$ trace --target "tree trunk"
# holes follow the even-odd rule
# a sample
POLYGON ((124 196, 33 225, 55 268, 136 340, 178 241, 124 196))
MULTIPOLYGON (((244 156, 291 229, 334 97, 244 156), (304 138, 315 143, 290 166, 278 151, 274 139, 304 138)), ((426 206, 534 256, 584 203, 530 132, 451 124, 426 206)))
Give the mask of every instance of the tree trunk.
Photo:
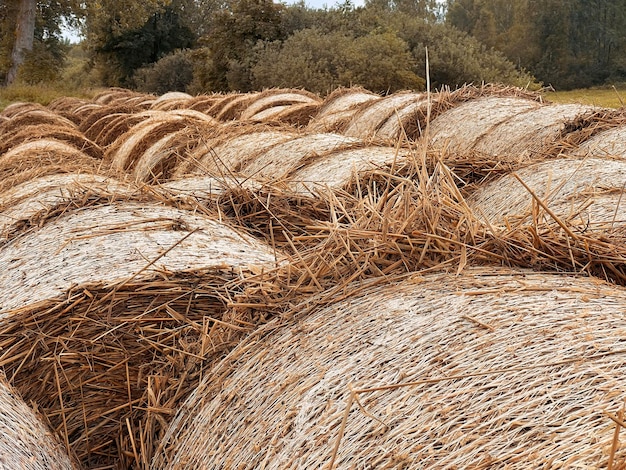
POLYGON ((6 85, 10 85, 16 79, 19 68, 24 62, 27 52, 31 51, 33 47, 36 12, 36 0, 20 0, 20 6, 15 31, 15 40, 11 56, 11 67, 8 72, 6 78, 6 85))

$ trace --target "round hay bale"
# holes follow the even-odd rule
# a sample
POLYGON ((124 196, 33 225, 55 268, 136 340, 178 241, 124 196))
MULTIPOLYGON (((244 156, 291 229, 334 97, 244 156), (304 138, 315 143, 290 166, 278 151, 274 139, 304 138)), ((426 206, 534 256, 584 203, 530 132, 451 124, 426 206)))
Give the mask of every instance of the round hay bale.
POLYGON ((226 103, 215 117, 221 121, 226 121, 237 120, 241 118, 241 114, 250 104, 256 100, 260 93, 246 93, 237 96, 233 99, 226 103))
POLYGON ((58 113, 73 113, 79 108, 86 105, 94 105, 91 101, 75 97, 68 97, 64 96, 55 99, 50 102, 46 107, 52 111, 58 113))
POLYGON ((77 130, 77 126, 71 121, 46 109, 42 109, 40 110, 22 111, 16 114, 0 126, 0 136, 4 136, 17 131, 21 131, 24 127, 28 127, 44 125, 50 125, 70 129, 77 130))
POLYGON ((91 127, 102 118, 110 116, 114 114, 131 114, 139 112, 139 108, 125 105, 111 106, 95 104, 95 106, 89 109, 88 113, 85 114, 79 126, 79 130, 87 135, 91 127))
POLYGON ((90 128, 85 130, 85 135, 97 143, 104 149, 112 144, 134 126, 144 121, 151 116, 148 112, 132 114, 123 113, 115 113, 103 116, 94 123, 90 128))
POLYGON ((302 103, 317 103, 321 101, 319 97, 308 92, 297 90, 267 90, 258 95, 256 99, 241 113, 241 120, 249 120, 255 115, 268 108, 279 106, 292 105, 302 103))
POLYGON ((187 162, 178 166, 174 173, 174 177, 179 178, 186 175, 199 174, 218 176, 227 175, 233 172, 237 172, 244 162, 250 161, 257 155, 279 144, 295 138, 296 134, 292 131, 242 126, 237 127, 214 139, 206 141, 200 145, 191 153, 187 162))
POLYGON ((208 116, 198 112, 188 110, 184 112, 180 111, 164 112, 154 112, 146 119, 133 126, 116 140, 106 151, 105 158, 110 161, 113 168, 120 170, 128 170, 133 168, 135 163, 152 144, 167 134, 173 133, 185 127, 191 127, 214 122, 208 116))
POLYGON ((216 218, 145 201, 94 202, 88 207, 59 208, 50 218, 41 220, 37 226, 12 239, 0 249, 0 265, 10 267, 0 273, 0 313, 2 317, 0 361, 25 399, 37 405, 86 468, 126 468, 147 466, 159 436, 181 400, 196 387, 203 374, 203 365, 230 343, 227 332, 246 330, 245 324, 219 334, 229 298, 236 294, 245 276, 273 268, 281 257, 275 250, 218 222, 216 218), (17 281, 19 294, 11 295, 17 281))
POLYGON ((484 135, 474 146, 474 150, 479 153, 496 156, 519 162, 529 161, 537 157, 543 158, 548 149, 555 146, 555 142, 559 139, 566 122, 574 119, 578 116, 592 111, 594 107, 574 104, 556 104, 533 109, 520 113, 497 125, 484 135))
POLYGON ((0 125, 9 120, 9 118, 4 116, 0 115, 0 125))
POLYGON ((33 178, 50 174, 76 172, 93 173, 99 173, 101 161, 87 155, 81 151, 65 143, 49 139, 44 139, 25 143, 17 146, 8 152, 0 156, 0 194, 7 189, 33 178))
POLYGON ((320 105, 319 103, 303 103, 298 104, 270 107, 256 114, 249 119, 250 121, 265 122, 278 122, 300 127, 307 126, 311 119, 316 113, 320 105))
POLYGON ((200 146, 204 148, 204 136, 210 135, 213 130, 214 124, 204 125, 198 123, 192 126, 187 126, 175 132, 166 135, 147 148, 136 164, 133 172, 135 180, 148 183, 162 182, 170 179, 178 166, 189 159, 189 155, 193 153, 194 148, 200 146))
POLYGON ((288 177, 292 173, 324 156, 334 153, 360 147, 365 145, 361 140, 335 134, 312 134, 300 137, 275 145, 253 157, 251 161, 243 163, 239 171, 244 175, 259 179, 279 180, 288 177))
POLYGON ((226 176, 217 178, 213 176, 200 175, 186 177, 182 179, 174 180, 163 183, 158 186, 158 191, 163 194, 168 198, 185 201, 192 202, 193 204, 210 202, 214 201, 227 191, 233 188, 242 188, 250 190, 257 190, 262 186, 257 182, 248 178, 242 179, 226 176))
POLYGON ((0 115, 10 118, 22 112, 38 111, 47 110, 44 106, 37 103, 25 102, 17 102, 7 105, 0 113, 0 115))
POLYGON ((224 95, 214 94, 212 95, 200 95, 195 97, 191 99, 188 103, 187 109, 195 110, 206 113, 215 103, 223 98, 224 95))
POLYGON ((143 277, 153 276, 164 269, 175 272, 215 268, 224 264, 234 267, 275 263, 274 254, 268 249, 259 247, 256 242, 211 219, 177 209, 154 204, 129 203, 106 205, 75 211, 47 221, 42 227, 14 238, 0 250, 0 263, 9 268, 0 275, 0 317, 9 311, 61 295, 73 286, 92 282, 114 283, 140 272, 150 261, 158 259, 158 263, 141 272, 143 277), (176 247, 162 258, 163 251, 171 247, 176 247), (181 239, 192 232, 191 236, 179 245, 181 239))
POLYGON ((375 136, 383 140, 394 141, 396 142, 400 140, 407 139, 410 141, 414 141, 418 140, 422 132, 422 124, 427 114, 428 100, 426 96, 424 100, 411 103, 399 109, 391 116, 387 120, 376 132, 375 136))
POLYGON ((100 196, 114 194, 119 197, 132 193, 131 189, 117 181, 104 176, 82 173, 67 173, 47 175, 27 181, 15 186, 0 194, 0 242, 8 240, 12 234, 20 230, 25 225, 30 224, 30 220, 40 214, 48 212, 54 207, 65 201, 76 198, 83 194, 88 195, 98 194, 100 196))
POLYGON ((360 148, 336 152, 318 159, 293 173, 289 178, 289 188, 295 192, 317 194, 321 189, 328 188, 338 189, 346 187, 358 173, 392 166, 395 161, 402 161, 408 154, 407 150, 378 146, 368 146, 360 148))
POLYGON ((535 101, 519 97, 486 96, 463 103, 444 112, 432 121, 430 128, 430 143, 433 148, 445 149, 455 152, 469 152, 498 125, 519 114, 538 109, 541 105, 535 101))
POLYGON ((194 97, 186 93, 174 91, 172 92, 168 92, 156 98, 152 106, 169 101, 174 101, 189 100, 194 97))
POLYGON ((621 126, 597 133, 589 139, 581 144, 578 148, 569 153, 575 156, 604 157, 611 157, 626 158, 626 126, 621 126))
POLYGON ((380 127, 384 125, 386 121, 395 116, 398 110, 412 103, 424 103, 427 97, 422 93, 416 93, 400 92, 372 102, 369 102, 367 106, 360 107, 360 111, 354 115, 354 117, 343 133, 348 136, 364 139, 372 138, 380 127))
POLYGON ((358 287, 359 293, 320 306, 280 327, 275 324, 241 344, 221 363, 212 369, 176 415, 151 468, 281 468, 511 468, 597 468, 626 459, 626 447, 612 445, 617 427, 608 414, 620 417, 624 407, 623 377, 626 372, 623 343, 626 327, 623 311, 626 295, 624 289, 589 278, 490 269, 472 270, 461 276, 431 275, 369 288, 358 287))
POLYGON ((102 149, 94 142, 86 138, 82 133, 75 129, 61 126, 43 124, 19 128, 5 136, 0 143, 0 155, 5 153, 15 146, 32 141, 44 139, 63 142, 77 149, 94 158, 102 158, 103 154, 102 149))
POLYGON ((12 469, 45 470, 53 469, 66 470, 79 469, 78 465, 70 458, 57 436, 53 435, 37 413, 27 406, 15 389, 9 386, 3 373, 0 379, 0 401, 2 408, 0 415, 0 467, 7 470, 12 469))
POLYGON ((369 103, 383 98, 379 95, 360 87, 352 87, 350 88, 338 88, 328 95, 324 100, 317 115, 317 118, 322 118, 326 116, 360 107, 363 103, 369 103))
MULTIPOLYGON (((595 158, 577 159, 564 158, 547 161, 526 167, 517 171, 517 175, 533 192, 557 217, 577 231, 586 232, 602 231, 626 227, 626 198, 622 198, 626 179, 626 161, 595 158)), ((537 205, 536 200, 513 175, 505 175, 482 186, 468 198, 468 203, 478 217, 485 219, 491 225, 502 225, 522 219, 532 220, 533 205, 537 205)), ((542 219, 554 224, 553 218, 542 210, 542 219)))
POLYGON ((209 116, 215 117, 219 115, 223 108, 227 106, 231 102, 237 99, 243 95, 240 93, 230 93, 225 95, 218 95, 218 97, 213 103, 210 108, 205 111, 209 116))
POLYGON ((119 88, 111 88, 98 94, 94 98, 94 102, 105 105, 106 104, 112 105, 115 104, 128 104, 128 100, 132 100, 136 103, 135 99, 144 100, 153 100, 155 96, 136 92, 127 89, 119 88))

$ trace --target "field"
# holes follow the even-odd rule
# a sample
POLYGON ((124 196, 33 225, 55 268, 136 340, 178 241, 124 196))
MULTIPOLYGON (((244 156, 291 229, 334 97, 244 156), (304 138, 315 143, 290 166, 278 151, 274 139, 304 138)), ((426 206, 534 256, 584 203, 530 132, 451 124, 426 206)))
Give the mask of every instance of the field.
POLYGON ((546 92, 545 97, 549 100, 559 103, 575 103, 614 108, 623 107, 626 103, 626 87, 622 86, 614 88, 590 88, 567 91, 546 92))

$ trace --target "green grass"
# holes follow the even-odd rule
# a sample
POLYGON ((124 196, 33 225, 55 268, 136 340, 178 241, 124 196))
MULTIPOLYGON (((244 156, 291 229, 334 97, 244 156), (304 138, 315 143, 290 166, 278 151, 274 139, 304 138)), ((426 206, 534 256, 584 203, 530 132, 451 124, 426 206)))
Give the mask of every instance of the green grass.
POLYGON ((614 88, 596 88, 580 89, 568 91, 546 92, 545 97, 547 100, 560 103, 575 103, 600 106, 603 107, 618 108, 626 105, 626 86, 622 86, 614 88))
POLYGON ((100 90, 92 89, 77 89, 59 85, 28 85, 19 84, 6 87, 0 87, 0 111, 12 102, 34 102, 46 105, 58 97, 71 96, 88 99, 92 98, 100 90))

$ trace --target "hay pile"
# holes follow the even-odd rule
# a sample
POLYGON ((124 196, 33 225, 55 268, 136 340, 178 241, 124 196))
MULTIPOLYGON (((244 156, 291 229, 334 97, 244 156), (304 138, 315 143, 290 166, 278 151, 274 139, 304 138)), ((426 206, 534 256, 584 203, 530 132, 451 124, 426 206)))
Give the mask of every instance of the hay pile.
POLYGON ((53 469, 66 470, 73 470, 79 468, 69 456, 56 436, 52 434, 39 415, 29 408, 16 391, 10 387, 3 375, 0 379, 0 405, 2 410, 0 414, 0 467, 7 470, 14 469, 45 470, 53 469))
POLYGON ((545 468, 600 467, 625 461, 626 450, 615 446, 616 426, 611 417, 622 417, 625 404, 621 382, 625 371, 623 339, 626 329, 623 313, 626 291, 596 280, 526 271, 470 270, 457 278, 447 274, 411 278, 374 287, 354 286, 357 292, 348 298, 327 299, 322 305, 284 325, 272 324, 241 344, 205 378, 174 419, 152 468, 369 468, 468 467, 545 468))
POLYGON ((623 194, 626 183, 626 161, 595 158, 578 159, 562 158, 529 166, 516 172, 516 176, 512 174, 503 176, 479 188, 469 197, 468 202, 473 211, 491 225, 515 225, 524 222, 529 223, 540 221, 556 225, 555 216, 563 223, 576 232, 600 232, 617 230, 625 234, 626 222, 626 200, 622 201, 623 194), (543 206, 547 206, 552 214, 548 213, 543 206))

